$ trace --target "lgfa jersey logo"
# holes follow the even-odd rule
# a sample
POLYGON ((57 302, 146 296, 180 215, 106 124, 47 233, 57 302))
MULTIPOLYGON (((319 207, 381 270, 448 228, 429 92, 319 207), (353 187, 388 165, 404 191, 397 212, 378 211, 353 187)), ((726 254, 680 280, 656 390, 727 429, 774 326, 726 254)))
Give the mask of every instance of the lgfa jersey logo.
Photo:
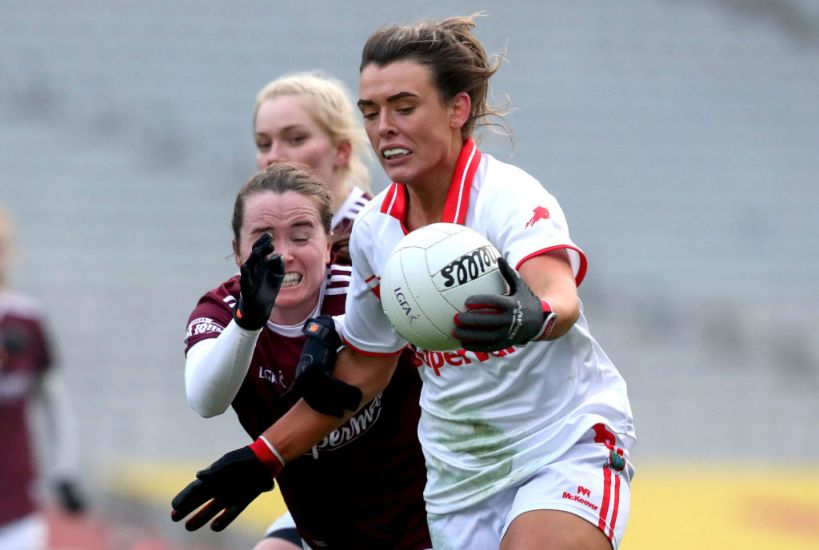
POLYGON ((536 206, 533 210, 533 215, 531 219, 525 224, 525 228, 532 227, 534 226, 534 224, 541 220, 546 220, 550 218, 550 214, 547 208, 543 206, 536 206))

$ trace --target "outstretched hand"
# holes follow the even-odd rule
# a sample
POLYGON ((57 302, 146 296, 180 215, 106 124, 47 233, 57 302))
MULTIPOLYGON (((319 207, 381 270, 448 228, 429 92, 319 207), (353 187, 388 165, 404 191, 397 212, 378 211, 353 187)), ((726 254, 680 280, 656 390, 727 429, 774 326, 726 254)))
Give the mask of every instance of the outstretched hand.
POLYGON ((86 510, 87 506, 86 501, 78 484, 74 479, 64 478, 57 481, 54 488, 59 505, 61 509, 70 514, 81 514, 86 510))
POLYGON ((468 311, 454 315, 456 326, 452 335, 461 341, 464 349, 475 351, 497 351, 515 345, 521 345, 546 336, 552 328, 557 317, 548 304, 533 293, 526 283, 510 265, 504 257, 499 257, 497 266, 509 287, 507 295, 481 294, 468 297, 465 303, 468 311))
POLYGON ((234 311, 235 322, 242 328, 249 330, 257 330, 265 326, 274 305, 284 277, 285 271, 283 258, 278 254, 273 254, 274 248, 272 236, 268 233, 264 233, 253 245, 250 255, 240 268, 241 274, 240 284, 241 288, 240 296, 234 311))
POLYGON ((227 453, 207 468, 196 473, 197 478, 176 495, 172 501, 171 519, 176 523, 198 509, 200 510, 186 521, 185 526, 188 531, 197 530, 212 520, 211 527, 212 531, 221 531, 226 527, 261 493, 272 490, 274 486, 273 478, 278 472, 262 461, 249 445, 227 453))

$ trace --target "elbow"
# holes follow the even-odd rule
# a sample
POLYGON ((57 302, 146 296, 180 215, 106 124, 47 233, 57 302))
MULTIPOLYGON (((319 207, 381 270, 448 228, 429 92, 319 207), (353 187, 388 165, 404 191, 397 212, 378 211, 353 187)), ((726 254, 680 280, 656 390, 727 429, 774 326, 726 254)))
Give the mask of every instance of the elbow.
POLYGON ((567 321, 568 329, 572 329, 571 328, 578 320, 580 316, 580 312, 579 303, 576 303, 574 307, 569 310, 567 317, 566 315, 567 321))
POLYGON ((202 418, 211 418, 224 413, 227 408, 226 406, 219 406, 222 405, 203 398, 195 392, 188 389, 187 394, 187 400, 190 407, 202 418))
POLYGON ((549 340, 553 340, 563 336, 570 331, 580 317, 580 313, 579 302, 577 302, 571 307, 562 308, 557 311, 558 317, 554 327, 550 333, 542 339, 549 340))

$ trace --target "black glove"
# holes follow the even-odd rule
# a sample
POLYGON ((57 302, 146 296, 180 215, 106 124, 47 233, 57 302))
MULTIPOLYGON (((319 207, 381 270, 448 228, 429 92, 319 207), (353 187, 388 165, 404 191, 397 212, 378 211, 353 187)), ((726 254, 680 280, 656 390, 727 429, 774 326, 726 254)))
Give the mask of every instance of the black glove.
POLYGON ((56 482, 54 488, 57 500, 61 509, 71 514, 79 514, 85 511, 86 507, 86 502, 76 483, 72 480, 68 479, 61 479, 56 482))
POLYGON ((273 307, 284 277, 284 262, 281 255, 276 254, 270 257, 274 250, 271 234, 265 233, 254 244, 250 254, 240 269, 241 273, 240 285, 241 289, 240 296, 234 311, 234 318, 237 325, 247 330, 257 330, 265 326, 273 307))
POLYGON ((281 468, 271 470, 271 466, 262 462, 250 445, 227 453, 207 468, 196 473, 196 479, 172 499, 172 520, 177 522, 204 504, 205 506, 184 523, 188 531, 197 530, 215 517, 211 525, 212 531, 221 531, 226 527, 261 493, 272 490, 274 486, 273 478, 281 468))
POLYGON ((340 418, 344 416, 346 410, 356 411, 362 398, 362 393, 359 389, 332 376, 332 372, 337 355, 337 350, 343 345, 335 329, 335 325, 331 316, 322 315, 309 319, 303 326, 302 331, 307 337, 296 370, 294 382, 282 395, 282 399, 294 401, 303 397, 310 407, 323 414, 335 416, 340 418))
POLYGON ((509 287, 509 292, 505 295, 474 295, 467 298, 465 304, 468 311, 454 315, 456 326, 452 335, 461 341, 464 349, 475 351, 497 351, 515 345, 521 345, 543 336, 550 331, 557 317, 546 302, 537 297, 504 258, 500 257, 497 265, 509 287))

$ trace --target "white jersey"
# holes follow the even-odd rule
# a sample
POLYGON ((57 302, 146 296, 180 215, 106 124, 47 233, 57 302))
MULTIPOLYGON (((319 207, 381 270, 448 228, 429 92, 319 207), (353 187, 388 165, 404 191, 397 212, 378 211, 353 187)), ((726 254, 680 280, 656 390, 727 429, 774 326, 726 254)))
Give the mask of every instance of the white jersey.
MULTIPOLYGON (((623 378, 590 333, 581 309, 580 317, 567 334, 553 341, 540 341, 487 354, 462 350, 447 352, 416 351, 423 382, 419 436, 425 455, 428 473, 425 497, 429 513, 443 514, 478 503, 501 490, 520 483, 561 455, 596 424, 605 424, 620 437, 634 440, 633 420, 623 378)), ((486 236, 514 267, 549 250, 566 250, 579 285, 586 272, 586 257, 570 238, 565 217, 555 198, 534 178, 513 166, 482 154, 469 139, 463 147, 451 185, 442 221, 463 224, 486 236)), ((342 335, 349 345, 371 355, 396 353, 407 344, 392 328, 379 303, 379 276, 392 249, 407 232, 404 224, 408 194, 403 184, 393 183, 364 208, 355 222, 350 247, 354 267, 342 335)))

